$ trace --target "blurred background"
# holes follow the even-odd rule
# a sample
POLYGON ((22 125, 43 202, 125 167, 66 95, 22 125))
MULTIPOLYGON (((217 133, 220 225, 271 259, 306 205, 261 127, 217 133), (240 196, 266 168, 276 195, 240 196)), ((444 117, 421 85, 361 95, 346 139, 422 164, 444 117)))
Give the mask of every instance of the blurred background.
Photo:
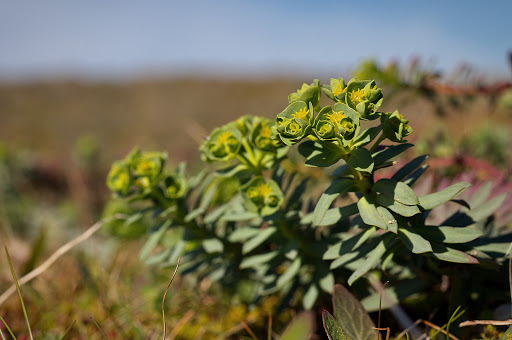
MULTIPOLYGON (((185 160, 194 171, 204 166, 198 160, 197 147, 213 128, 247 113, 272 118, 286 107, 288 94, 316 78, 327 84, 330 78, 355 77, 376 79, 385 96, 383 110, 399 109, 411 122, 416 153, 431 153, 431 173, 451 181, 457 175, 478 183, 491 179, 502 188, 510 188, 512 101, 511 37, 511 1, 432 1, 411 3, 407 1, 240 1, 228 0, 204 1, 50 1, 4 1, 0 3, 0 241, 9 245, 20 276, 32 269, 62 244, 102 217, 108 195, 104 182, 109 166, 136 146, 146 149, 167 150, 171 166, 185 160)), ((115 238, 100 236, 73 251, 61 264, 35 281, 26 291, 35 324, 44 332, 63 331, 76 317, 80 321, 78 338, 93 338, 94 327, 87 328, 88 315, 95 315, 110 332, 109 337, 144 338, 159 326, 158 302, 169 274, 141 264, 132 252, 141 242, 127 233, 115 238), (56 308, 44 302, 56 300, 56 308)), ((192 307, 184 311, 176 308, 170 312, 171 323, 179 324, 187 314, 189 325, 215 316, 220 304, 233 319, 218 327, 224 331, 238 325, 246 310, 227 298, 217 298, 206 284, 199 297, 183 288, 179 297, 192 307), (205 306, 204 312, 194 311, 193 304, 205 306)), ((1 315, 15 315, 20 312, 17 300, 13 297, 0 307, 1 315)), ((0 292, 12 284, 6 260, 0 266, 0 292)), ((11 317, 12 327, 22 327, 22 318, 11 317)))

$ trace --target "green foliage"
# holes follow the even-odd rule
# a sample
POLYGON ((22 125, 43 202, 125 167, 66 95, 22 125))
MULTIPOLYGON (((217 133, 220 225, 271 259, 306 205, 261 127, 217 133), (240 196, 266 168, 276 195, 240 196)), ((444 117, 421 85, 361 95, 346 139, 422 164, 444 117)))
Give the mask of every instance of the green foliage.
POLYGON ((333 295, 333 300, 334 317, 327 311, 323 309, 322 316, 325 330, 330 340, 372 340, 377 338, 377 332, 374 324, 370 317, 362 305, 346 288, 341 285, 335 285, 333 295))
MULTIPOLYGON (((412 146, 404 140, 412 131, 406 119, 397 112, 379 112, 384 96, 373 80, 352 79, 346 85, 341 77, 321 86, 317 80, 287 97, 290 104, 273 121, 258 117, 244 116, 213 131, 200 147, 202 160, 220 164, 213 173, 187 178, 183 165, 171 173, 164 169, 165 153, 134 151, 123 160, 113 164, 107 183, 115 194, 134 204, 144 202, 145 208, 135 213, 151 216, 154 222, 153 232, 142 250, 142 257, 149 263, 173 267, 178 256, 182 256, 182 274, 193 274, 198 280, 207 277, 229 289, 242 279, 250 278, 255 301, 261 296, 278 292, 284 305, 299 299, 308 310, 323 293, 331 293, 335 277, 345 280, 351 285, 372 270, 393 273, 397 282, 411 278, 411 258, 417 272, 422 273, 422 263, 448 262, 472 264, 502 260, 506 251, 499 248, 489 251, 497 241, 497 235, 489 234, 481 222, 500 206, 493 204, 485 214, 472 215, 469 223, 456 222, 457 213, 445 219, 452 222, 439 225, 429 224, 428 215, 437 207, 454 200, 469 184, 457 183, 436 193, 418 196, 412 187, 425 170, 425 157, 418 157, 396 171, 391 178, 376 180, 378 170, 395 164, 391 160, 412 146), (288 148, 296 144, 308 167, 327 167, 339 163, 328 189, 318 198, 307 191, 310 180, 295 169, 284 167, 282 161, 289 157, 288 148), (320 108, 320 96, 323 91, 335 103, 320 108)), ((512 239, 509 234, 500 236, 500 241, 512 239)))

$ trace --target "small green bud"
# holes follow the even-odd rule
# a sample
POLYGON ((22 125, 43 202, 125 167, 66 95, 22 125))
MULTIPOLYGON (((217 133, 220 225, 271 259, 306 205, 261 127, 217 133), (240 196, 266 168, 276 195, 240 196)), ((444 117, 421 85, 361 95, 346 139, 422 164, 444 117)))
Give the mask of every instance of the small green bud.
POLYGON ((392 113, 386 113, 382 114, 381 118, 381 122, 383 125, 383 134, 390 140, 396 142, 404 142, 404 138, 412 133, 412 128, 408 125, 407 125, 409 121, 399 114, 398 110, 396 110, 392 113))
POLYGON ((342 78, 335 79, 331 78, 330 81, 330 85, 322 85, 322 91, 331 99, 337 102, 345 102, 346 96, 346 92, 347 88, 345 84, 344 79, 342 78))
POLYGON ((310 102, 315 109, 317 107, 320 100, 321 93, 320 89, 320 85, 318 80, 314 80, 312 84, 309 85, 305 83, 302 85, 301 89, 298 89, 297 92, 293 93, 288 96, 288 100, 290 104, 297 102, 304 102, 309 105, 310 102))
POLYGON ((186 181, 184 177, 178 174, 166 177, 165 182, 164 180, 165 186, 165 196, 171 199, 178 199, 184 196, 188 189, 186 181))
POLYGON ((113 163, 108 174, 106 183, 110 190, 118 194, 123 195, 128 195, 132 184, 132 182, 128 166, 125 162, 121 161, 117 161, 113 163))

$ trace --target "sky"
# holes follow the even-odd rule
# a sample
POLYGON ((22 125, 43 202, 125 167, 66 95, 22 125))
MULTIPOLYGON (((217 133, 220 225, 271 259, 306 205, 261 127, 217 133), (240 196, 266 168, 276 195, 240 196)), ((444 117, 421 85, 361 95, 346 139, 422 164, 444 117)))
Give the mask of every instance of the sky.
POLYGON ((420 56, 425 64, 438 70, 448 72, 461 63, 469 64, 479 72, 510 77, 512 73, 506 54, 512 50, 512 0, 433 0, 425 1, 385 0, 347 1, 293 0, 249 0, 140 1, 60 0, 30 1, 0 0, 0 80, 26 80, 62 76, 101 79, 115 79, 128 77, 194 74, 261 76, 285 74, 332 75, 356 66, 362 59, 373 58, 384 64, 394 60, 405 63, 414 56, 420 56))

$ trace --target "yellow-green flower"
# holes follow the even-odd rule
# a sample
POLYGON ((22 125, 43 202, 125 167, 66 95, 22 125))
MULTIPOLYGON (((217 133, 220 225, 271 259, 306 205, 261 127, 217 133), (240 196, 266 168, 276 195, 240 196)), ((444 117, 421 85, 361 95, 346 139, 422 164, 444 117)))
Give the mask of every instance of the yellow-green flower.
POLYGON ((409 120, 406 120, 397 110, 392 113, 388 113, 382 114, 381 118, 381 122, 383 125, 383 134, 390 140, 396 142, 404 142, 404 138, 412 133, 412 128, 408 124, 409 120))
POLYGON ((106 182, 109 189, 118 194, 123 195, 127 195, 129 192, 132 183, 130 175, 129 169, 126 163, 122 161, 117 161, 113 163, 107 176, 107 180, 106 182))
POLYGON ((374 119, 378 117, 376 111, 381 104, 383 98, 381 89, 376 86, 375 81, 365 80, 359 80, 355 78, 350 80, 346 87, 345 100, 347 105, 359 113, 360 116, 365 119, 374 119))
MULTIPOLYGON (((334 111, 329 105, 320 111, 317 117, 314 131, 317 137, 322 140, 333 140, 339 138, 343 138, 347 139, 354 132, 355 126, 353 121, 348 114, 346 115, 344 110, 334 111)), ((358 114, 351 112, 352 116, 358 114)), ((347 111, 352 109, 346 107, 347 111)))
POLYGON ((230 126, 227 126, 215 129, 206 141, 201 145, 202 158, 209 161, 219 161, 226 162, 234 158, 237 154, 241 146, 241 141, 242 137, 239 130, 230 126))
POLYGON ((285 144, 290 146, 296 144, 310 132, 313 122, 313 106, 310 102, 309 106, 304 101, 299 101, 291 104, 282 112, 276 117, 276 125, 274 129, 276 133, 285 144))
POLYGON ((161 152, 148 151, 146 152, 136 152, 132 155, 129 156, 131 160, 130 166, 134 179, 134 184, 143 189, 146 189, 156 184, 161 178, 165 163, 166 158, 166 154, 161 152))
POLYGON ((275 181, 271 180, 266 181, 262 176, 257 176, 242 187, 242 194, 246 208, 250 211, 257 212, 264 216, 272 214, 278 210, 283 200, 283 193, 275 181))
POLYGON ((342 78, 335 79, 331 78, 330 81, 330 85, 323 85, 322 87, 322 91, 331 99, 337 102, 345 102, 345 97, 347 88, 345 84, 344 79, 342 78))
POLYGON ((259 118, 254 120, 254 125, 251 134, 250 139, 253 145, 257 148, 264 151, 271 152, 275 152, 277 148, 283 146, 280 140, 273 137, 272 128, 275 124, 275 123, 265 118, 259 118))

